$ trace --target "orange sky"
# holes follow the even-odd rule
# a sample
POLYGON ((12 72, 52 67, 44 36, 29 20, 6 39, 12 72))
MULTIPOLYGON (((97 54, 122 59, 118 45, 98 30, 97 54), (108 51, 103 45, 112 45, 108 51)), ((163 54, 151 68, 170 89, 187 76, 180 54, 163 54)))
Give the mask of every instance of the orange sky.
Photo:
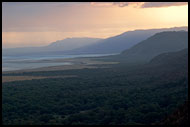
POLYGON ((148 2, 146 3, 132 3, 128 2, 118 3, 120 2, 112 3, 18 3, 3 3, 3 14, 2 18, 3 18, 2 26, 3 48, 15 47, 38 46, 42 45, 46 45, 54 41, 63 39, 69 37, 92 37, 105 38, 116 35, 129 30, 141 29, 173 27, 180 26, 188 26, 188 5, 185 3, 180 4, 181 2, 176 3, 172 2, 171 3, 167 2, 163 3, 157 2, 152 3, 148 2))

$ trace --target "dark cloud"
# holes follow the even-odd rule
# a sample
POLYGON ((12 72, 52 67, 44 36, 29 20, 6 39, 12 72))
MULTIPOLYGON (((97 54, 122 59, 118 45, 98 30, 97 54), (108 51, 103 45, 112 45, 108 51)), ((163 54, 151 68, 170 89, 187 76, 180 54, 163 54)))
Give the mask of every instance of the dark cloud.
POLYGON ((177 6, 187 5, 189 3, 187 2, 146 2, 140 7, 143 8, 147 8, 160 7, 164 7, 177 6))
POLYGON ((133 5, 136 7, 143 8, 149 8, 158 7, 156 8, 160 7, 164 7, 177 6, 187 5, 189 3, 187 2, 113 2, 113 5, 120 6, 118 7, 123 7, 133 5))
POLYGON ((131 3, 129 2, 113 2, 113 5, 116 5, 120 7, 124 7, 129 5, 131 3))

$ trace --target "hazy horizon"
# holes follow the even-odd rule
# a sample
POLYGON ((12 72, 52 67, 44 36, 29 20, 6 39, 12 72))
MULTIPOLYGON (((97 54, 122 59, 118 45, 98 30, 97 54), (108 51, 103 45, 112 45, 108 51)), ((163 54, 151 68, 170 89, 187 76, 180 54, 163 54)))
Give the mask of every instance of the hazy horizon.
POLYGON ((45 46, 49 44, 58 40, 62 40, 66 38, 81 37, 103 38, 107 38, 113 36, 121 34, 124 32, 130 31, 138 29, 151 29, 166 28, 186 26, 188 27, 188 3, 186 2, 120 2, 100 2, 102 3, 94 2, 55 2, 51 3, 47 2, 41 2, 37 3, 33 2, 21 2, 17 3, 13 2, 2 2, 2 48, 28 47, 45 46))
MULTIPOLYGON (((68 37, 61 39, 53 41, 55 42, 50 42, 46 44, 42 45, 27 46, 21 46, 15 47, 11 47, 5 48, 7 47, 2 47, 3 49, 16 48, 20 48, 35 47, 40 47, 47 46, 58 41, 61 41, 67 39, 71 39, 78 38, 76 39, 83 38, 92 38, 101 39, 105 39, 119 35, 123 34, 123 33, 137 30, 149 30, 147 29, 137 29, 133 30, 129 30, 119 34, 111 36, 105 38, 91 37, 68 37)), ((180 28, 187 27, 188 29, 188 26, 176 26, 174 27, 168 27, 171 28, 180 28)), ((152 29, 166 29, 164 28, 149 28, 152 29)))

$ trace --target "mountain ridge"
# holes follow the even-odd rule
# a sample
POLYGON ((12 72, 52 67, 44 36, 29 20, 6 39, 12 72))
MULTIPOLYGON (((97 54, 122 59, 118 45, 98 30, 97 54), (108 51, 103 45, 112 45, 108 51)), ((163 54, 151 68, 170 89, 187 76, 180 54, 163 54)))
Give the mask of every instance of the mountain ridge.
POLYGON ((51 55, 51 52, 58 51, 64 51, 73 49, 78 48, 82 46, 87 45, 94 43, 95 43, 101 40, 101 38, 93 38, 85 37, 81 38, 75 37, 77 38, 67 38, 62 40, 58 40, 54 42, 53 42, 46 46, 34 47, 29 47, 13 48, 3 49, 3 55, 15 55, 15 53, 18 55, 22 55, 22 53, 28 54, 29 55, 33 53, 33 54, 42 53, 48 54, 48 51, 51 55))
POLYGON ((176 31, 183 30, 188 30, 188 27, 174 27, 172 28, 152 29, 143 30, 143 29, 134 30, 132 31, 128 31, 118 35, 104 39, 96 38, 88 38, 88 37, 81 39, 83 38, 67 38, 63 40, 59 40, 50 44, 46 46, 38 47, 15 48, 9 49, 3 49, 3 55, 30 55, 38 55, 42 54, 47 55, 59 55, 86 54, 106 54, 119 53, 123 51, 124 50, 128 49, 142 41, 146 39, 155 33, 172 30, 176 31), (74 44, 72 41, 68 42, 67 41, 75 39, 76 39, 74 44), (64 44, 61 44, 62 41, 66 41, 64 44), (86 43, 86 45, 82 45, 82 43, 86 43), (86 41, 82 40, 86 38, 86 41), (73 49, 72 45, 73 46, 75 47, 73 49), (65 46, 62 45, 66 44, 65 45, 65 46))
POLYGON ((174 28, 169 28, 153 29, 149 29, 143 30, 145 29, 139 29, 131 31, 129 31, 122 33, 122 34, 107 38, 103 40, 101 41, 103 42, 96 44, 97 43, 87 46, 83 47, 69 51, 67 52, 72 53, 72 52, 79 53, 84 53, 82 54, 89 53, 119 53, 123 51, 124 50, 128 49, 151 36, 157 33, 165 31, 179 31, 183 30, 188 31, 188 27, 172 27, 174 28))

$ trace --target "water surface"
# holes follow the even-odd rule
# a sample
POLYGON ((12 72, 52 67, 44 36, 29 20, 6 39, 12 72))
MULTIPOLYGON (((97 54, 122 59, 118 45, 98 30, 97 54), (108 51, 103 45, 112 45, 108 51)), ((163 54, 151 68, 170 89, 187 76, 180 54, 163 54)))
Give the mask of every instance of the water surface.
POLYGON ((32 69, 42 67, 54 66, 63 65, 71 65, 74 63, 68 62, 62 62, 52 61, 50 60, 61 59, 71 58, 84 57, 95 57, 102 56, 115 55, 113 54, 86 54, 84 55, 58 55, 42 56, 44 55, 38 56, 3 56, 2 59, 2 70, 3 72, 6 71, 20 70, 25 69, 32 69))

